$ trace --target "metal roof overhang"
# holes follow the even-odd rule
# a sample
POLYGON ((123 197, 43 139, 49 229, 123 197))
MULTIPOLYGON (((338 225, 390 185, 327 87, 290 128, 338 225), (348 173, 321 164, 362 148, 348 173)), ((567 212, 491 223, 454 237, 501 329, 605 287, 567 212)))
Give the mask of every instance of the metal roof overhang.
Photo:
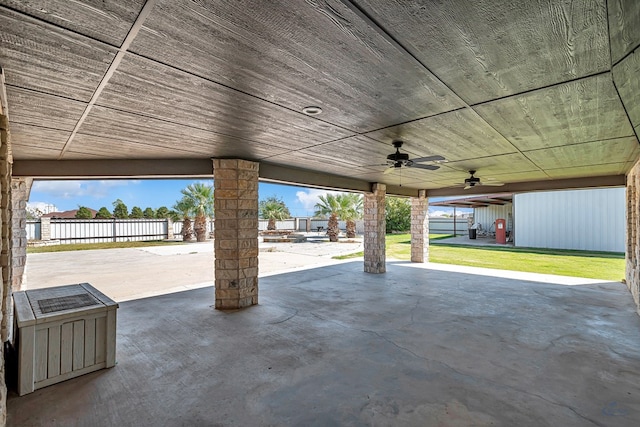
POLYGON ((436 202, 433 202, 428 205, 432 206, 455 207, 471 208, 486 207, 492 205, 504 205, 513 201, 513 193, 501 193, 497 194, 494 194, 470 197, 436 202))

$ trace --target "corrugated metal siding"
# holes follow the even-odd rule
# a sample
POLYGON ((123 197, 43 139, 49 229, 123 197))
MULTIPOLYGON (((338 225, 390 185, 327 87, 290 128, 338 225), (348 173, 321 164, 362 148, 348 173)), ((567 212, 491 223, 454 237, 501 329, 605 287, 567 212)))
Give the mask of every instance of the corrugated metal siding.
POLYGON ((513 203, 508 203, 504 205, 492 205, 487 207, 477 208, 474 209, 474 223, 480 223, 483 229, 491 232, 495 232, 495 226, 494 224, 496 219, 505 219, 507 222, 507 231, 511 231, 511 222, 509 221, 509 217, 512 213, 513 203))
POLYGON ((604 189, 576 190, 518 194, 514 196, 515 214, 515 246, 619 252, 625 252, 625 188, 620 188, 604 189))

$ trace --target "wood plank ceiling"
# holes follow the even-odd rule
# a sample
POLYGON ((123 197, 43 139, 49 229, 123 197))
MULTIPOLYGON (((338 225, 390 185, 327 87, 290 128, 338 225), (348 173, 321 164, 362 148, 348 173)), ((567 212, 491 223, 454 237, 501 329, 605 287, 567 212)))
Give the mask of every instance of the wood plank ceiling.
POLYGON ((625 174, 639 157, 640 101, 640 3, 635 0, 587 1, 454 0, 445 2, 370 0, 245 1, 239 0, 114 0, 110 1, 0 0, 0 64, 5 75, 15 165, 34 160, 56 162, 102 159, 208 159, 214 157, 238 157, 299 170, 290 181, 308 172, 319 186, 335 177, 388 184, 392 188, 441 190, 441 194, 461 186, 470 169, 478 170, 477 176, 510 184, 594 177, 613 177, 625 174), (393 153, 392 140, 405 140, 403 150, 413 158, 441 154, 448 160, 436 171, 406 168, 384 175, 386 154, 393 153), (310 117, 301 111, 306 106, 321 106, 322 114, 310 117))

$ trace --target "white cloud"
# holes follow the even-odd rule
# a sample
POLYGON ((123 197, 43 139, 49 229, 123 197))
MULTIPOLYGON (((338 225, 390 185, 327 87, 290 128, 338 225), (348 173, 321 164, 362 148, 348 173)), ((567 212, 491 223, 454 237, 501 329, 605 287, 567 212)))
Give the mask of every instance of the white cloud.
POLYGON ((87 196, 98 198, 107 197, 109 189, 115 187, 139 184, 140 180, 90 180, 86 181, 78 180, 63 180, 59 181, 35 181, 31 190, 40 192, 55 198, 71 199, 76 197, 87 196))
POLYGON ((429 216, 432 217, 443 217, 451 215, 451 214, 452 213, 441 210, 436 210, 432 211, 430 208, 429 212, 429 216))
POLYGON ((304 210, 308 212, 312 212, 315 211, 315 205, 320 201, 319 197, 328 194, 340 194, 343 192, 334 191, 330 191, 318 189, 306 189, 308 190, 300 191, 296 192, 297 203, 301 204, 304 210))
POLYGON ((37 210, 44 214, 58 211, 58 209, 55 205, 45 202, 27 202, 27 209, 32 211, 33 213, 37 210))

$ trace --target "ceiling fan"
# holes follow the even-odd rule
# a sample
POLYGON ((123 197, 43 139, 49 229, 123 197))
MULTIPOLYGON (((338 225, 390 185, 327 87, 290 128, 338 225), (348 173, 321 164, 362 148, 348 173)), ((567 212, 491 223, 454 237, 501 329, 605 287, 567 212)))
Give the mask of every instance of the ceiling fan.
POLYGON ((470 176, 464 180, 464 190, 472 188, 476 186, 501 186, 505 184, 500 182, 495 181, 491 181, 489 178, 483 181, 478 177, 474 176, 476 172, 475 170, 469 170, 470 176))
POLYGON ((396 152, 388 155, 386 165, 390 166, 382 173, 388 174, 399 168, 407 167, 430 170, 436 170, 441 167, 437 165, 428 165, 420 164, 418 163, 427 162, 442 161, 446 159, 442 156, 438 155, 409 159, 409 155, 406 153, 402 153, 399 151, 403 144, 403 141, 397 140, 392 143, 396 150, 396 152))

